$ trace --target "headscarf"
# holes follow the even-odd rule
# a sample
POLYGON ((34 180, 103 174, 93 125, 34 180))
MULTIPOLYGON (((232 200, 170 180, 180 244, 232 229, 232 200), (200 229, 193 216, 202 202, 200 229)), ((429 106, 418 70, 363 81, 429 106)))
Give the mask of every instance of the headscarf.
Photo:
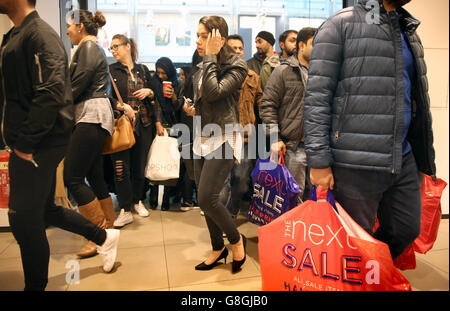
MULTIPOLYGON (((164 97, 163 93, 163 89, 162 80, 160 79, 155 71, 151 81, 152 88, 159 103, 161 107, 162 112, 164 121, 170 126, 177 123, 174 105, 171 98, 164 97)), ((171 81, 176 95, 178 92, 178 84, 177 73, 175 67, 170 59, 166 57, 162 57, 157 60, 155 65, 155 69, 160 68, 164 70, 168 77, 167 81, 171 81)))

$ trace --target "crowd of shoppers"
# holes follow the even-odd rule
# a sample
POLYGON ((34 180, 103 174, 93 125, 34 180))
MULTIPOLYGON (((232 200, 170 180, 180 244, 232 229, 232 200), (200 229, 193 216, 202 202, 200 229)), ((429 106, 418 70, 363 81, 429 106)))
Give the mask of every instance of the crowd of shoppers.
POLYGON ((145 65, 138 62, 138 48, 134 39, 121 34, 114 35, 109 48, 116 62, 110 65, 96 38, 97 32, 107 21, 101 12, 75 11, 67 21, 67 35, 76 49, 70 63, 59 37, 39 16, 35 9, 35 0, 0 1, 0 12, 9 16, 15 26, 3 38, 1 56, 2 145, 12 153, 9 164, 10 183, 9 220, 13 234, 20 246, 26 290, 44 290, 47 283, 49 248, 45 232, 46 225, 50 224, 83 236, 89 241, 77 254, 82 258, 102 254, 105 273, 113 270, 120 233, 117 229, 133 222, 133 210, 142 218, 151 215, 144 203, 148 198, 150 209, 158 208, 159 189, 163 190, 161 210, 166 211, 176 204, 185 212, 198 205, 205 219, 211 242, 211 253, 194 269, 210 270, 229 255, 224 236, 231 245, 233 274, 240 271, 246 260, 246 237, 239 232, 235 219, 251 198, 250 176, 255 164, 248 141, 260 133, 253 130, 260 122, 272 130, 263 135, 276 134, 279 140, 269 146, 273 153, 284 154, 287 167, 299 185, 298 203, 303 202, 309 186, 316 185, 335 190, 336 198, 359 224, 370 234, 377 217, 380 225, 374 236, 388 244, 393 258, 399 256, 418 235, 420 226, 420 175, 435 175, 433 140, 423 48, 415 31, 419 23, 402 7, 408 0, 380 0, 382 18, 378 24, 365 24, 366 0, 333 15, 318 28, 284 31, 279 38, 280 53, 274 52, 275 37, 268 31, 260 31, 255 38, 257 51, 249 61, 244 60, 244 41, 240 35, 229 35, 227 22, 221 16, 203 16, 197 27, 197 47, 190 65, 177 70, 168 56, 157 59, 153 75, 145 65), (156 136, 173 136, 176 124, 184 124, 190 130, 189 139, 182 147, 190 152, 180 160, 180 176, 174 184, 147 180, 144 173, 150 147, 156 136), (105 139, 113 134, 115 121, 124 114, 134 127, 135 144, 131 148, 108 155, 102 155, 105 139), (54 205, 55 169, 64 158, 64 183, 79 212, 54 205), (119 213, 116 217, 110 191, 117 195, 119 213))

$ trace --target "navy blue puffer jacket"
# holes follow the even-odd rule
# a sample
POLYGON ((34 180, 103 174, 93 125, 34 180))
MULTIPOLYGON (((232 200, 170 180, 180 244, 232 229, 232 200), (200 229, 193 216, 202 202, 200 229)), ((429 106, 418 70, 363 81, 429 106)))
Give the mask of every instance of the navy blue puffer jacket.
POLYGON ((305 145, 309 166, 313 168, 324 168, 332 166, 385 171, 395 174, 400 172, 402 160, 402 134, 404 118, 403 54, 401 35, 401 26, 405 31, 405 37, 410 45, 416 70, 416 76, 412 83, 412 119, 407 138, 411 145, 419 170, 429 175, 435 175, 435 158, 426 72, 422 43, 415 31, 420 23, 401 7, 398 11, 402 16, 399 20, 394 12, 387 12, 381 6, 378 24, 366 22, 366 18, 371 12, 371 6, 366 6, 367 0, 363 0, 354 6, 341 10, 322 24, 313 41, 314 46, 311 56, 304 111, 305 125, 305 145))

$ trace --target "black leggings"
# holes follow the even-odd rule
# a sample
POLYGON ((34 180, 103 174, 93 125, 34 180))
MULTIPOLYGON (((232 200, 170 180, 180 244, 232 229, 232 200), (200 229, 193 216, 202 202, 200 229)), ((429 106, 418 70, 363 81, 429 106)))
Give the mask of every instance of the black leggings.
POLYGON ((106 238, 106 231, 98 227, 75 211, 55 205, 54 200, 56 180, 56 168, 66 152, 66 146, 54 147, 36 151, 33 155, 39 166, 37 168, 31 163, 20 158, 12 153, 9 163, 10 191, 9 210, 8 215, 12 232, 20 247, 25 283, 25 290, 44 290, 47 284, 50 252, 49 245, 46 234, 46 225, 52 225, 82 236, 98 245, 103 244, 106 238))
POLYGON ((110 196, 107 185, 104 179, 102 150, 103 144, 109 133, 98 124, 88 123, 78 123, 75 128, 72 135, 64 164, 64 181, 69 191, 80 206, 85 205, 91 202, 96 198, 102 200, 110 196), (86 178, 88 180, 90 187, 84 182, 86 178))
POLYGON ((224 205, 219 200, 220 193, 231 170, 234 164, 234 159, 225 159, 224 153, 225 151, 225 144, 214 152, 222 152, 222 156, 219 160, 214 158, 208 159, 203 158, 199 159, 194 159, 194 168, 195 176, 198 192, 198 202, 200 207, 205 214, 205 218, 210 235, 213 250, 217 251, 223 249, 224 245, 223 236, 223 232, 225 232, 230 243, 234 244, 238 243, 240 239, 240 235, 230 213, 224 205))

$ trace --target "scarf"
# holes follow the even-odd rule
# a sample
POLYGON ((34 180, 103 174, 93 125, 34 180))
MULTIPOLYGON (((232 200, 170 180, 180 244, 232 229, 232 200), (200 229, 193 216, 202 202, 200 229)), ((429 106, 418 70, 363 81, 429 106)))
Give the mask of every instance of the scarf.
MULTIPOLYGON (((155 96, 161 107, 163 119, 164 123, 167 123, 167 125, 171 126, 177 122, 176 114, 174 105, 171 98, 164 97, 162 81, 155 72, 151 80, 151 84, 152 88, 155 93, 155 96)), ((176 95, 178 92, 178 82, 176 70, 171 60, 166 57, 162 57, 155 63, 155 68, 160 68, 164 70, 168 77, 168 81, 172 81, 172 86, 176 95)))

